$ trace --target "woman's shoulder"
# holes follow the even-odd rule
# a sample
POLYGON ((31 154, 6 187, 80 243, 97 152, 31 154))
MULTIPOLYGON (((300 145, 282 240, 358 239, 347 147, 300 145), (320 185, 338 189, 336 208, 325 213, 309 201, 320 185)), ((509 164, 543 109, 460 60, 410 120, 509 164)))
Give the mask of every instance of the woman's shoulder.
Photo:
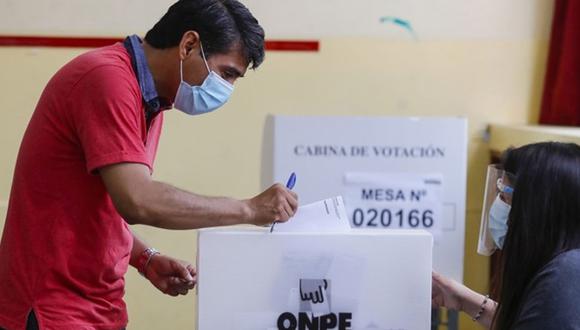
POLYGON ((559 270, 568 271, 580 271, 580 249, 572 249, 574 250, 569 250, 561 253, 556 256, 548 263, 544 269, 549 268, 547 269, 554 268, 559 270))
POLYGON ((573 278, 580 278, 580 249, 573 249, 560 253, 547 263, 534 277, 534 281, 536 285, 544 283, 557 285, 559 287, 562 281, 566 282, 576 287, 580 288, 580 281, 574 281, 573 278))
POLYGON ((577 311, 580 304, 580 248, 564 252, 556 256, 541 269, 533 278, 522 301, 519 314, 514 328, 519 329, 580 329, 580 315, 577 311))
POLYGON ((557 295, 561 293, 572 291, 580 292, 580 278, 580 249, 573 249, 561 253, 556 256, 541 269, 536 275, 532 281, 530 288, 531 290, 538 289, 545 292, 551 292, 557 295), (563 290, 566 292, 558 292, 563 290))

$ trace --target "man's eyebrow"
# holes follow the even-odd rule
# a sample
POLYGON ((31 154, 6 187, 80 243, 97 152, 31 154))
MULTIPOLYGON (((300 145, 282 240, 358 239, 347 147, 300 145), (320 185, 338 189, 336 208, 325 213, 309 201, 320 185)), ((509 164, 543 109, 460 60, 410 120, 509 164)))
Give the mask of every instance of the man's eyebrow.
POLYGON ((244 76, 244 74, 239 70, 235 67, 234 66, 226 65, 225 67, 225 71, 229 71, 233 73, 238 77, 243 78, 244 76))

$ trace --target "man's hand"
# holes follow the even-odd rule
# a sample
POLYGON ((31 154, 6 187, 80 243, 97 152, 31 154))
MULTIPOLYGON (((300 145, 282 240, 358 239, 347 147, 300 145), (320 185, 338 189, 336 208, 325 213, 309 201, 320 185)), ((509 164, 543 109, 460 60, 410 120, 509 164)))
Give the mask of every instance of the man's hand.
POLYGON ((145 271, 145 275, 155 287, 164 293, 173 296, 182 295, 186 295, 189 291, 195 287, 196 281, 196 273, 192 265, 187 262, 175 259, 164 255, 159 254, 154 256, 153 256, 145 271))
POLYGON ((245 201, 249 207, 250 211, 250 223, 256 225, 261 226, 268 225, 274 222, 285 222, 294 215, 298 207, 298 195, 279 183, 272 186, 260 194, 253 198, 245 201))

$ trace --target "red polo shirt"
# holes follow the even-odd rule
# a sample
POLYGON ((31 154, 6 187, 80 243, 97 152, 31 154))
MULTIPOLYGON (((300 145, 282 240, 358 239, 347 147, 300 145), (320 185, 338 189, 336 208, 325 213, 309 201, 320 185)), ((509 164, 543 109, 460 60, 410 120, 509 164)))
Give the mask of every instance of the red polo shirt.
POLYGON ((162 124, 162 115, 155 116, 147 130, 144 113, 142 96, 130 56, 121 43, 85 53, 73 60, 56 73, 44 90, 23 138, 16 165, 7 216, 0 247, 0 327, 11 329, 23 329, 29 312, 34 309, 41 329, 119 329, 126 326, 128 319, 124 301, 124 275, 127 271, 132 245, 132 234, 126 223, 117 212, 97 171, 104 166, 123 162, 142 163, 152 168, 162 124))

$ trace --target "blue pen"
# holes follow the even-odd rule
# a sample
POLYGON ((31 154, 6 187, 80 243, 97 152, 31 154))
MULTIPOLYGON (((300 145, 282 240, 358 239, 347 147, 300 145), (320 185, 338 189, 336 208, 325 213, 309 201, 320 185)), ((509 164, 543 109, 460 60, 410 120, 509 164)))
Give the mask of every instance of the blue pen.
MULTIPOLYGON (((296 174, 293 172, 292 172, 286 184, 286 187, 291 190, 292 189, 294 188, 296 181, 296 174)), ((270 229, 270 233, 273 232, 274 226, 276 222, 273 222, 271 227, 270 229)))
POLYGON ((294 188, 296 181, 296 174, 293 172, 292 172, 286 184, 286 187, 291 190, 292 189, 294 188))

